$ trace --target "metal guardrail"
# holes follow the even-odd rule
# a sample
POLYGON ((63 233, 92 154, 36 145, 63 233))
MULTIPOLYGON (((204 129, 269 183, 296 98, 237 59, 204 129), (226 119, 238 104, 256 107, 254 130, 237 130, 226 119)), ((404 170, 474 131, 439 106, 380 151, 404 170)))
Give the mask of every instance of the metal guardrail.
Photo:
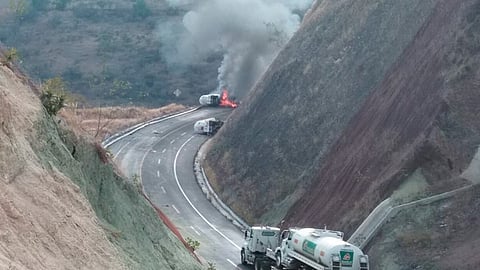
POLYGON ((102 145, 104 148, 108 148, 109 146, 126 137, 150 125, 158 123, 175 117, 190 113, 197 110, 201 108, 202 107, 195 107, 195 108, 184 111, 179 113, 175 113, 158 117, 148 121, 137 124, 113 135, 102 141, 102 145))
POLYGON ((401 211, 417 205, 427 205, 433 202, 451 197, 457 193, 464 191, 473 187, 475 185, 471 184, 457 189, 414 201, 400 205, 394 206, 392 200, 388 198, 378 205, 362 223, 347 241, 363 249, 386 222, 397 215, 401 211))
POLYGON ((205 173, 202 166, 202 160, 204 157, 204 150, 210 141, 210 139, 203 143, 195 156, 194 163, 194 173, 198 183, 203 191, 207 198, 217 210, 229 220, 237 227, 241 230, 247 229, 250 226, 232 210, 220 199, 211 186, 205 173))

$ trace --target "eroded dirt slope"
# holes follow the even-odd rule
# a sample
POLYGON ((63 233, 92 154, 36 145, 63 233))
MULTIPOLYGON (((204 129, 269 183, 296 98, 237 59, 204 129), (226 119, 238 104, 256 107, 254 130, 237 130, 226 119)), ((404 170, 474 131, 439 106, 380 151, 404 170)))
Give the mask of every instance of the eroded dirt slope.
POLYGON ((330 148, 369 94, 381 81, 386 72, 397 59, 429 16, 437 0, 408 1, 382 0, 333 1, 318 1, 299 30, 273 63, 253 90, 249 98, 233 114, 220 133, 207 157, 207 172, 224 200, 251 222, 278 223, 292 204, 301 197, 321 165, 330 148))
POLYGON ((0 269, 55 269, 61 266, 64 269, 123 269, 123 260, 116 249, 108 240, 88 202, 78 187, 54 167, 49 170, 38 160, 31 146, 35 141, 29 140, 35 136, 35 124, 43 114, 39 100, 33 93, 15 74, 5 67, 0 67, 0 173, 0 252, 0 269))
POLYGON ((1 65, 0 72, 0 216, 0 269, 186 269, 200 269, 204 268, 193 255, 159 218, 158 214, 142 195, 140 186, 117 175, 109 162, 106 151, 89 137, 76 133, 65 123, 64 119, 47 115, 38 98, 38 89, 13 67, 16 73, 1 65))
POLYGON ((289 220, 303 225, 332 224, 349 232, 382 200, 389 196, 409 174, 420 168, 428 184, 427 193, 436 193, 469 183, 458 177, 467 167, 477 150, 480 139, 480 122, 476 116, 479 112, 480 96, 478 85, 480 74, 478 70, 480 63, 479 30, 480 23, 478 9, 480 5, 477 1, 464 1, 461 6, 455 1, 441 1, 428 21, 417 34, 414 40, 382 82, 369 97, 330 151, 321 170, 318 171, 309 193, 290 210, 289 220))

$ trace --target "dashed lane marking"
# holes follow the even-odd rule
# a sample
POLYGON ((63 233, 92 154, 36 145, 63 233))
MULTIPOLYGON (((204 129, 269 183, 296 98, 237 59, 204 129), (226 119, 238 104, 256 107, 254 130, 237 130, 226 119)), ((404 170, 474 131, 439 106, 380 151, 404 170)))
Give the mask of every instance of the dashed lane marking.
POLYGON ((164 187, 162 185, 161 188, 162 192, 166 194, 166 191, 164 187))
POLYGON ((180 214, 180 211, 175 207, 176 206, 172 204, 172 208, 178 213, 176 214, 180 214))
POLYGON ((170 140, 170 144, 172 144, 176 141, 175 140, 174 138, 171 142, 170 140))
POLYGON ((163 148, 162 153, 165 153, 166 151, 166 149, 164 149, 163 148))
POLYGON ((232 260, 228 259, 227 260, 228 262, 234 266, 235 266, 236 269, 239 269, 237 268, 237 264, 235 264, 232 260))
POLYGON ((161 159, 158 159, 158 165, 160 165, 161 161, 161 159))
POLYGON ((160 178, 160 171, 157 170, 157 177, 160 178))
POLYGON ((189 227, 196 233, 196 234, 200 236, 200 233, 192 226, 189 227))

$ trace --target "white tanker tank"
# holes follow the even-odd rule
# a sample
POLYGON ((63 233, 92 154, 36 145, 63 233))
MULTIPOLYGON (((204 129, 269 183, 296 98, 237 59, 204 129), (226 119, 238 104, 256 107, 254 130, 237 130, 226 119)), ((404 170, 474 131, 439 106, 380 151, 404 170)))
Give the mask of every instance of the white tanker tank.
POLYGON ((199 99, 199 103, 204 106, 218 106, 220 102, 220 95, 218 94, 209 94, 207 95, 202 95, 199 99))
POLYGON ((279 230, 278 228, 266 227, 253 227, 245 233, 245 243, 241 251, 241 260, 243 264, 253 264, 256 269, 298 269, 331 270, 369 270, 368 256, 363 253, 359 248, 347 242, 343 241, 343 232, 324 229, 304 228, 292 228, 283 231, 277 241, 268 241, 264 238, 272 237, 275 238, 279 234, 274 232, 279 230), (272 243, 277 243, 275 248, 272 243))
POLYGON ((353 269, 359 269, 360 263, 360 258, 365 258, 365 256, 359 248, 347 242, 343 241, 343 233, 338 231, 325 230, 309 228, 297 229, 290 229, 291 237, 291 247, 297 252, 321 264, 328 266, 331 264, 332 260, 339 260, 342 267, 353 267, 353 269))

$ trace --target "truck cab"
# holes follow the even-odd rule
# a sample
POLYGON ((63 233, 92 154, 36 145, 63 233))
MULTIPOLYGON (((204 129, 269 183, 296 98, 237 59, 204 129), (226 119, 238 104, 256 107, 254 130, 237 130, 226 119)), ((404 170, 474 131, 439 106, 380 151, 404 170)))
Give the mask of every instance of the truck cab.
POLYGON ((261 268, 260 264, 262 264, 264 260, 267 249, 274 250, 279 246, 279 237, 280 229, 275 227, 263 226, 253 226, 245 231, 245 235, 244 236, 245 240, 241 252, 241 260, 242 264, 253 264, 256 270, 261 268))

